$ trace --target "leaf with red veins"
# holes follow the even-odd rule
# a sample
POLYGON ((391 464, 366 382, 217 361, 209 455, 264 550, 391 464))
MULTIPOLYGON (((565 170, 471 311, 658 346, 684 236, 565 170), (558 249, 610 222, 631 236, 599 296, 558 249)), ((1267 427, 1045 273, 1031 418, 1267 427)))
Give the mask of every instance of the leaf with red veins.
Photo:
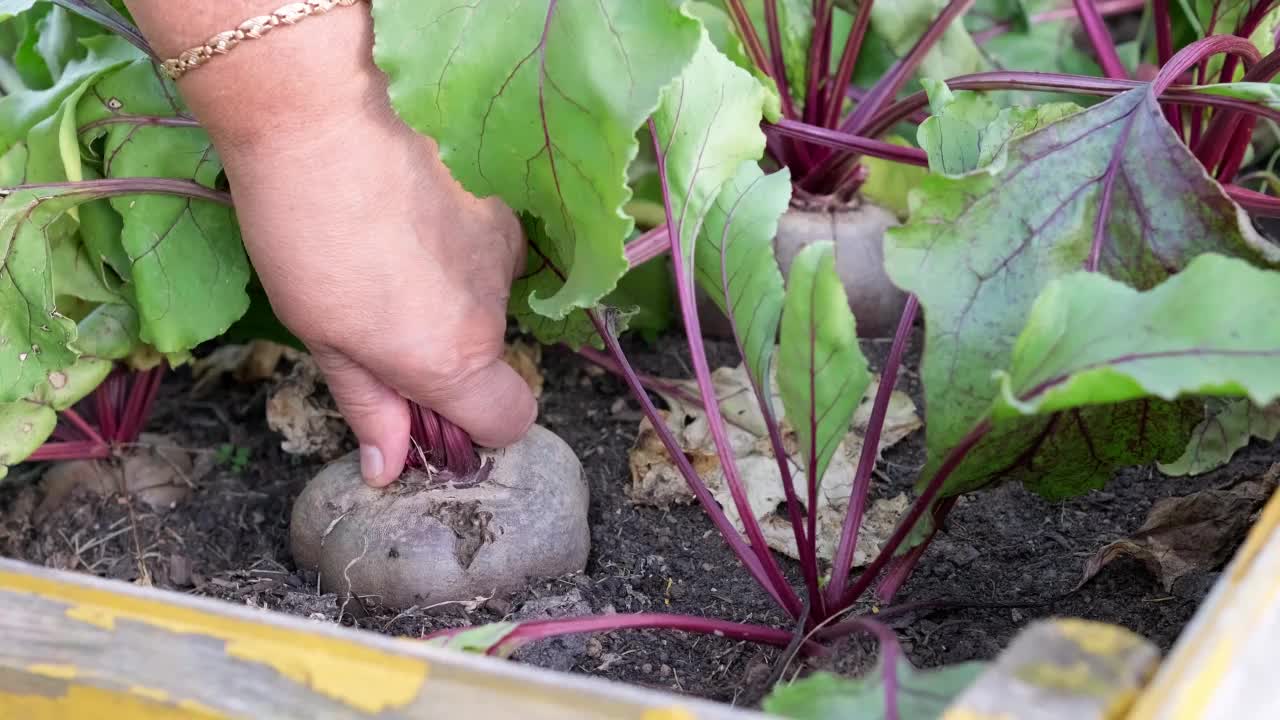
MULTIPOLYGON (((959 178, 930 176, 912 197, 912 222, 887 234, 886 267, 897 284, 920 297, 928 325, 922 370, 928 414, 927 442, 930 458, 922 477, 930 478, 944 456, 989 413, 1000 387, 992 372, 1010 367, 1015 337, 1023 330, 1036 297, 1054 280, 1082 269, 1095 250, 1100 272, 1139 289, 1153 287, 1206 251, 1239 257, 1260 265, 1280 264, 1280 253, 1256 233, 1245 215, 1204 171, 1168 125, 1148 87, 1135 89, 1009 142, 1004 154, 988 167, 959 178)), ((946 495, 972 490, 1001 477, 1064 487, 1084 488, 1102 479, 1111 466, 1177 457, 1169 448, 1182 445, 1201 413, 1186 403, 1152 399, 1142 408, 1086 409, 1050 422, 1042 418, 1023 419, 993 431, 953 473, 945 488, 946 495)))
POLYGON ((630 198, 626 172, 638 150, 636 132, 658 106, 661 91, 686 67, 703 32, 698 21, 684 12, 681 0, 387 0, 375 4, 376 60, 389 77, 392 103, 407 124, 438 141, 443 161, 466 190, 480 196, 498 196, 516 210, 534 215, 545 224, 547 238, 555 244, 554 255, 564 259, 564 281, 553 287, 537 287, 527 302, 533 311, 558 321, 577 308, 591 307, 611 291, 628 268, 622 247, 635 223, 622 209, 630 198))
MULTIPOLYGON (((226 331, 248 309, 250 268, 233 210, 225 205, 192 198, 152 195, 114 197, 109 203, 123 220, 119 242, 129 261, 124 292, 136 309, 141 322, 141 339, 164 353, 183 352, 226 331)), ((102 164, 106 178, 160 177, 189 180, 213 189, 223 168, 206 132, 200 128, 104 121, 126 117, 178 118, 183 109, 171 82, 161 76, 149 60, 140 60, 102 78, 80 102, 77 124, 92 128, 85 139, 104 137, 102 164)))

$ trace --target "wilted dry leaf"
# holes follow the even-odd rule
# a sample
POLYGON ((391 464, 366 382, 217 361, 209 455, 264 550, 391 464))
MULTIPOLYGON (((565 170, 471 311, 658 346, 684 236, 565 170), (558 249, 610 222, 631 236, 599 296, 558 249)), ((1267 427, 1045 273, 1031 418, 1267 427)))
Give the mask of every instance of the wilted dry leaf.
POLYGON ((194 397, 202 397, 227 374, 239 383, 252 383, 273 379, 281 358, 295 362, 302 354, 298 350, 270 341, 256 340, 244 345, 225 345, 216 349, 208 356, 194 360, 190 365, 195 382, 191 391, 194 397))
POLYGON ((325 388, 325 383, 313 359, 308 355, 302 355, 295 363, 291 373, 274 388, 267 401, 266 414, 268 427, 284 436, 281 447, 287 453, 295 455, 316 456, 327 462, 341 454, 348 429, 325 388))
MULTIPOLYGON (((712 378, 728 428, 728 437, 746 493, 770 547, 793 558, 799 555, 785 507, 785 493, 765 423, 743 366, 716 369, 712 378)), ((834 456, 819 490, 817 547, 819 555, 828 560, 834 555, 851 492, 854 473, 863 445, 863 437, 878 383, 873 381, 855 414, 849 431, 834 456)), ((638 438, 630 454, 632 484, 628 495, 634 503, 662 507, 693 502, 694 496, 672 462, 654 428, 646 419, 641 422, 638 438)), ((672 410, 664 414, 667 424, 697 471, 733 523, 741 530, 743 526, 725 481, 707 419, 701 407, 674 397, 664 397, 672 410)), ((855 565, 863 565, 878 551, 908 506, 906 495, 874 500, 867 512, 855 554, 855 565)), ((891 447, 921 427, 913 402, 905 393, 893 392, 879 450, 891 447)), ((807 485, 802 464, 798 461, 795 435, 785 420, 775 384, 773 405, 782 425, 784 441, 800 501, 807 502, 807 485)), ((697 396, 697 385, 692 380, 672 383, 697 396)))
POLYGON ((541 398, 544 384, 544 378, 540 370, 541 354, 541 346, 535 343, 531 343, 518 339, 505 346, 503 360, 515 370, 526 382, 530 388, 535 398, 541 398))
POLYGON ((1162 499, 1153 506, 1142 526, 1131 536, 1103 547, 1087 563, 1081 584, 1085 583, 1112 561, 1124 557, 1136 558, 1160 581, 1166 591, 1171 591, 1179 579, 1192 573, 1209 572, 1223 565, 1232 555, 1252 524, 1256 513, 1271 495, 1280 476, 1280 464, 1275 464, 1263 477, 1239 483, 1225 488, 1204 490, 1187 496, 1162 499))

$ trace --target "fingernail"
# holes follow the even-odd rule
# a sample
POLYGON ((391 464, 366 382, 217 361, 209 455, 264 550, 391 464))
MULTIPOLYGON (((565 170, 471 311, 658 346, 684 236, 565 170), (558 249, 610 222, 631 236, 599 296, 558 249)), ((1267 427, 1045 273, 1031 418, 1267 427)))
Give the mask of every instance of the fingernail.
POLYGON ((375 446, 361 446, 360 451, 360 459, 362 475, 366 483, 373 484, 379 482, 384 471, 384 460, 380 449, 375 446))

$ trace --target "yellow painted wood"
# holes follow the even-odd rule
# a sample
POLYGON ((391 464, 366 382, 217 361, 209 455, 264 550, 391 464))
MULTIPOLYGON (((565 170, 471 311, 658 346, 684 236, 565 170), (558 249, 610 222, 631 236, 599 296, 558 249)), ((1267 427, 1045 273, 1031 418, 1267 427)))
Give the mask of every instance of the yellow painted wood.
POLYGON ((1056 619, 1036 622, 1021 632, 986 672, 956 700, 943 716, 943 720, 1120 720, 1150 676, 1159 658, 1158 649, 1147 640, 1123 628, 1101 623, 1072 619, 1056 619))
POLYGON ((1280 684, 1276 672, 1280 657, 1280 493, 1273 495, 1248 538, 1176 644, 1149 687, 1142 694, 1128 720, 1268 720, 1280 717, 1280 684))
POLYGON ((55 571, 0 559, 0 720, 87 719, 138 720, 262 718, 423 718, 448 717, 536 720, 592 720, 610 718, 642 720, 748 720, 764 716, 704 702, 573 675, 548 672, 508 662, 426 647, 422 644, 229 604, 55 571))

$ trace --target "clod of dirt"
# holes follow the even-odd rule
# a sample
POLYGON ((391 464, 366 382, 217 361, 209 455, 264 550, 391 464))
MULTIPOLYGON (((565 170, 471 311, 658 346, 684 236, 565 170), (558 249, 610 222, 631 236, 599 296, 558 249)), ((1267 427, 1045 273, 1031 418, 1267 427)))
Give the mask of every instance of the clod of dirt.
POLYGON ((1204 490, 1187 496, 1168 498, 1156 502, 1142 526, 1132 536, 1109 544, 1097 552, 1086 565, 1082 585, 1117 558, 1128 557, 1138 560, 1161 582, 1166 591, 1176 592, 1184 579, 1194 584, 1197 577, 1215 570, 1228 560, 1254 522, 1256 514, 1275 490, 1280 476, 1280 464, 1276 464, 1261 477, 1224 488, 1204 490))
POLYGON ((140 439, 140 448, 131 452, 122 459, 99 461, 70 461, 53 463, 45 473, 42 480, 43 499, 32 514, 33 522, 38 523, 65 504, 80 490, 106 497, 120 493, 130 496, 156 511, 169 510, 189 498, 192 488, 193 463, 187 452, 174 448, 171 440, 164 436, 144 434, 140 439))
POLYGON ((842 281, 856 322, 858 335, 865 338, 886 337, 894 333, 906 300, 906 294, 891 282, 884 267, 883 239, 886 230, 899 224, 894 213, 864 201, 856 206, 832 210, 791 208, 781 217, 774 243, 775 251, 784 276, 788 274, 792 260, 804 248, 817 241, 832 241, 835 247, 836 269, 842 281))
POLYGON ((565 442, 547 429, 535 425, 525 438, 505 450, 482 453, 488 475, 476 484, 454 482, 442 475, 410 470, 388 489, 370 489, 361 479, 358 454, 352 453, 330 464, 308 484, 294 505, 290 535, 291 550, 299 569, 318 572, 323 590, 396 609, 470 599, 523 588, 529 579, 565 575, 584 570, 589 550, 588 488, 578 459, 565 442))
MULTIPOLYGON (((566 672, 572 669, 587 653, 588 635, 575 634, 539 641, 521 648, 512 655, 513 659, 545 668, 566 672)), ((557 619, 590 615, 594 609, 585 601, 580 590, 575 589, 563 595, 533 599, 524 603, 511 619, 517 622, 557 619)))

